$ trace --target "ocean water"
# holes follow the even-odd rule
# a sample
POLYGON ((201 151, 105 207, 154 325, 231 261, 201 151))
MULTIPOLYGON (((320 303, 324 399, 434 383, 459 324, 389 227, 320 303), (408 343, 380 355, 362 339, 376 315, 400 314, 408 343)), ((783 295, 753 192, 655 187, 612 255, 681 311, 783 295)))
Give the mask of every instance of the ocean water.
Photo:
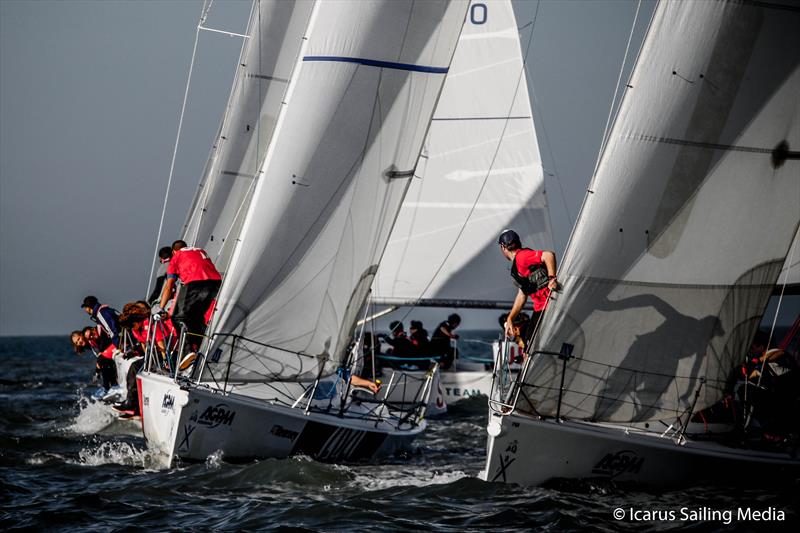
POLYGON ((340 465, 319 463, 304 457, 233 464, 216 455, 201 463, 161 470, 153 467, 138 423, 118 421, 107 406, 85 399, 95 386, 89 384, 93 371, 93 360, 72 355, 67 337, 0 338, 0 529, 112 531, 130 529, 173 530, 424 531, 756 531, 799 531, 800 482, 790 487, 771 487, 768 479, 744 480, 740 487, 698 486, 664 492, 635 486, 593 481, 556 481, 542 488, 486 483, 474 478, 484 462, 486 402, 476 399, 457 407, 445 418, 433 420, 411 454, 371 464, 340 465), (687 521, 680 520, 680 508, 695 511, 746 508, 757 510, 773 509, 785 513, 784 521, 744 522, 718 515, 687 521), (646 521, 615 520, 612 512, 617 508, 651 511, 674 511, 678 519, 646 521))

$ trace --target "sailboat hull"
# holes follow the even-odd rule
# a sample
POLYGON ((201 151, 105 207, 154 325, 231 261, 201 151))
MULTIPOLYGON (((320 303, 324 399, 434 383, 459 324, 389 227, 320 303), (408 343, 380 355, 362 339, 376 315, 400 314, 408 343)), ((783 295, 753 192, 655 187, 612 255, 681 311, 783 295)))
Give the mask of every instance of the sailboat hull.
POLYGON ((681 486, 708 480, 714 482, 743 480, 750 483, 765 476, 773 483, 781 478, 792 479, 800 475, 800 461, 785 454, 736 449, 709 442, 689 441, 678 445, 673 439, 622 427, 567 421, 540 420, 515 414, 504 417, 492 413, 490 420, 486 468, 478 476, 485 481, 513 483, 524 485, 538 485, 555 478, 580 479, 602 478, 654 486, 681 486))
POLYGON ((166 376, 142 373, 140 377, 141 381, 144 435, 154 458, 163 466, 170 466, 175 458, 190 461, 203 461, 213 454, 229 461, 243 461, 262 458, 282 458, 291 455, 305 455, 321 461, 360 461, 389 455, 408 449, 413 441, 425 428, 424 420, 414 428, 399 430, 382 421, 312 412, 307 414, 301 409, 292 408, 234 394, 224 394, 220 391, 198 387, 184 388, 166 376))

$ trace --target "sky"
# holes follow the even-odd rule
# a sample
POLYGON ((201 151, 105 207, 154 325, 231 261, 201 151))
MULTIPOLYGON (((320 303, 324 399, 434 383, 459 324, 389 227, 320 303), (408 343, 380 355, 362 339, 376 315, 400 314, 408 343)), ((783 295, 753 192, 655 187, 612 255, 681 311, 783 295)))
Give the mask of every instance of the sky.
MULTIPOLYGON (((84 296, 91 293, 116 307, 145 295, 196 28, 202 2, 193 0, 134 2, 1 0, 0 5, 0 335, 64 334, 87 323, 79 305, 84 296)), ((597 157, 637 3, 629 0, 513 1, 520 28, 523 41, 535 32, 526 63, 558 254, 562 254, 597 157)), ((177 238, 226 104, 241 43, 238 38, 202 31, 168 206, 162 245, 177 238)), ((245 31, 251 0, 216 0, 206 26, 236 32, 245 31)), ((655 4, 644 1, 636 22, 629 64, 635 55, 655 4)), ((497 312, 471 313, 473 327, 494 325, 497 312)), ((427 323, 441 320, 443 312, 420 311, 414 315, 427 323)))

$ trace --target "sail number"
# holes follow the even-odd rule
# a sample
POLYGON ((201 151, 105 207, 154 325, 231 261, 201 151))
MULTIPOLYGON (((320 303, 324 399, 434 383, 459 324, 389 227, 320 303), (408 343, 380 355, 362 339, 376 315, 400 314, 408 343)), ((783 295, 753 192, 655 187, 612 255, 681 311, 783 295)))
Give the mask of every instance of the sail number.
POLYGON ((470 15, 470 20, 472 24, 479 25, 485 24, 487 20, 488 10, 486 4, 482 3, 475 3, 471 5, 469 13, 470 15))

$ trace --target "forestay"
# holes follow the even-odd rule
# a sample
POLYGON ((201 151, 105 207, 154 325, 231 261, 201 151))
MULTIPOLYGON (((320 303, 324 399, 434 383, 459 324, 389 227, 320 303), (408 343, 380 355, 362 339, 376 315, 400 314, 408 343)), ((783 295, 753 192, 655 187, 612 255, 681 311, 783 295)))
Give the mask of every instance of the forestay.
POLYGON ((206 250, 222 272, 227 269, 233 248, 246 212, 249 196, 273 132, 292 70, 296 62, 313 4, 312 0, 289 2, 281 0, 255 0, 242 55, 237 68, 233 86, 221 128, 210 155, 183 233, 183 239, 206 250))
MULTIPOLYGON (((701 388, 695 411, 721 399, 728 377, 743 358, 789 250, 800 221, 800 162, 797 157, 800 144, 800 31, 800 7, 797 2, 730 2, 661 2, 658 7, 577 226, 560 278, 565 288, 547 310, 537 350, 561 351, 562 343, 573 344, 575 358, 568 363, 561 414, 574 418, 623 422, 673 419, 691 408, 696 391, 701 388)), ((526 379, 525 392, 542 415, 555 413, 562 361, 540 355, 526 379)), ((518 407, 523 410, 532 408, 522 396, 518 407)))
POLYGON ((780 291, 787 290, 793 294, 800 294, 800 230, 799 230, 790 249, 789 253, 778 280, 776 291, 780 293, 780 291))
POLYGON ((313 8, 305 39, 259 180, 254 191, 236 250, 221 289, 214 331, 220 337, 211 349, 204 379, 226 376, 233 381, 302 380, 333 372, 343 358, 416 163, 463 23, 467 2, 455 1, 399 2, 387 1, 317 2, 313 8), (234 333, 242 337, 235 340, 221 335, 234 333))
POLYGON ((516 22, 510 0, 493 2, 472 2, 418 166, 383 258, 373 290, 374 302, 390 304, 429 304, 509 307, 516 293, 496 244, 497 237, 504 228, 513 227, 529 247, 552 249, 550 224, 545 196, 543 174, 528 94, 516 22))

